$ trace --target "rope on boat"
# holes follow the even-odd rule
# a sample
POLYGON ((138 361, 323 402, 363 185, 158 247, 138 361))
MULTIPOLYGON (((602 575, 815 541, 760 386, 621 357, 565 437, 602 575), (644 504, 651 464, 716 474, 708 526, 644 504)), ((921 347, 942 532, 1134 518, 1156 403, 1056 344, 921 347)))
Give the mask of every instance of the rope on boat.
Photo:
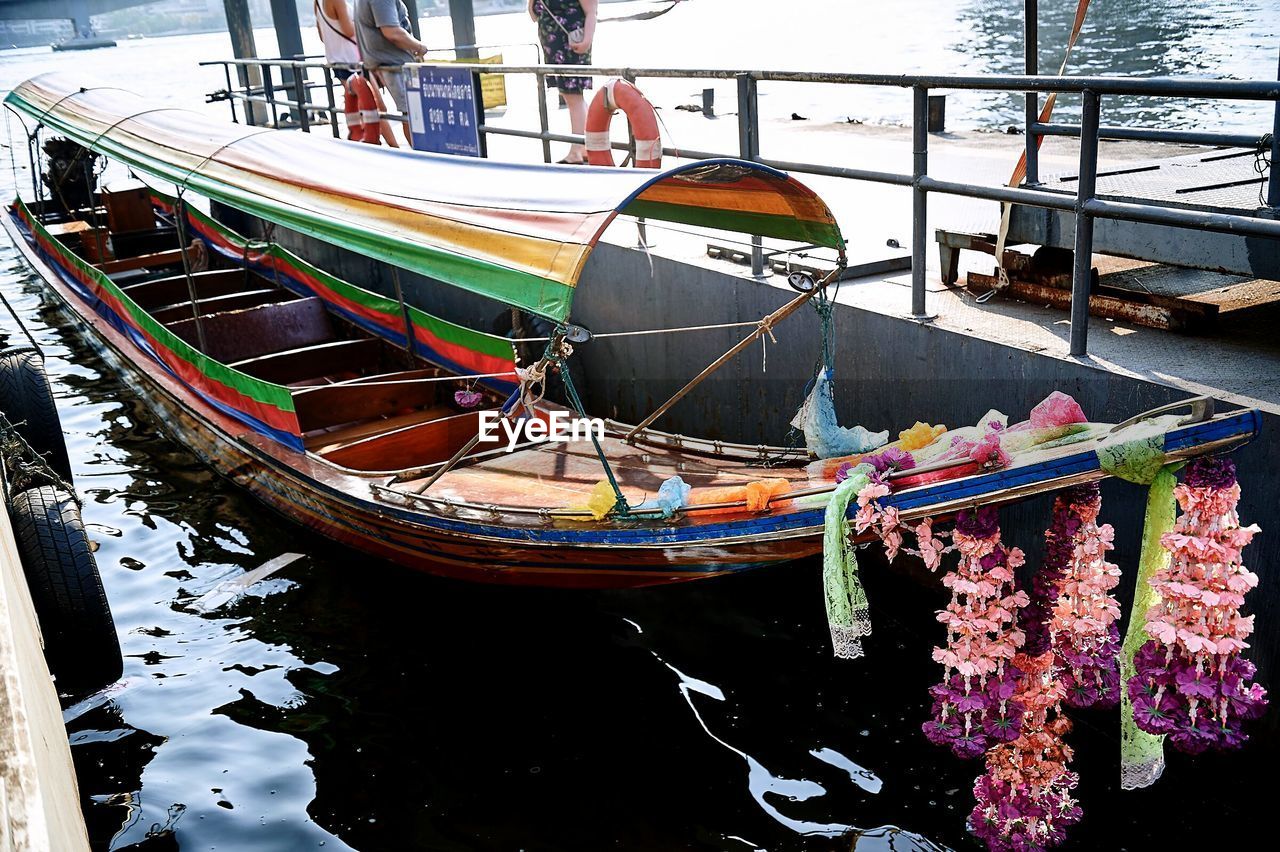
MULTIPOLYGON (((519 374, 515 370, 502 372, 482 374, 471 374, 403 379, 394 379, 370 381, 366 382, 358 379, 334 383, 334 385, 347 385, 362 387, 370 387, 411 385, 425 383, 468 381, 489 378, 513 377, 519 378, 519 374)), ((333 385, 315 385, 312 387, 329 387, 333 385)), ((298 390, 306 390, 305 385, 298 390)))
POLYGON ((51 467, 43 456, 30 445, 4 413, 0 410, 0 464, 7 479, 11 493, 16 494, 45 483, 68 494, 78 507, 84 505, 76 489, 51 467))
MULTIPOLYGON (((762 321, 747 321, 666 328, 616 332, 592 333, 591 338, 615 338, 712 330, 760 325, 762 321)), ((549 342, 554 338, 548 337, 515 338, 517 342, 549 342)))
MULTIPOLYGON (((558 367, 568 400, 572 408, 581 419, 586 417, 585 410, 572 379, 566 359, 572 355, 573 347, 563 338, 566 330, 563 326, 557 332, 557 340, 549 343, 542 363, 551 362, 558 367)), ((600 461, 607 479, 615 495, 614 513, 620 519, 632 518, 631 508, 621 490, 612 468, 593 429, 588 431, 596 454, 600 461)))

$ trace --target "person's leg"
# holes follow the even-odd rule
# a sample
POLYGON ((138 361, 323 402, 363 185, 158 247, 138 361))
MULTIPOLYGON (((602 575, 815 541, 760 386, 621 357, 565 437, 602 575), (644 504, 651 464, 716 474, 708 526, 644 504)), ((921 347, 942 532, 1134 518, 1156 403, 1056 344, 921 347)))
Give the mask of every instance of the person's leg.
MULTIPOLYGON (((381 137, 388 147, 398 148, 399 144, 395 137, 389 121, 385 120, 379 121, 381 137)), ((379 113, 387 113, 385 101, 380 90, 376 86, 372 88, 379 113)))
MULTIPOLYGON (((570 119, 571 133, 575 135, 581 135, 585 132, 586 110, 586 104, 582 91, 564 91, 562 94, 569 112, 570 119)), ((572 144, 567 159, 571 161, 586 161, 586 150, 584 145, 578 144, 572 144)))
MULTIPOLYGON (((404 72, 397 70, 393 71, 385 70, 381 72, 391 98, 400 114, 407 116, 408 112, 408 100, 404 72)), ((412 140, 410 128, 408 121, 400 122, 405 140, 409 147, 412 147, 412 140)))

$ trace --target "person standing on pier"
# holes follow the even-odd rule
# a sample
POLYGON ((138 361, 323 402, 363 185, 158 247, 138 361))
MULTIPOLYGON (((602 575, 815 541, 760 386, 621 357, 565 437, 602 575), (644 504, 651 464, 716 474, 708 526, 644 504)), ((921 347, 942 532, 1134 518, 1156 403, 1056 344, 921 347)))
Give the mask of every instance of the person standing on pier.
MULTIPOLYGON (((527 0, 528 15, 538 24, 540 41, 545 64, 562 65, 575 64, 586 65, 591 64, 591 52, 597 20, 598 0, 527 0)), ((593 85, 590 77, 547 76, 547 86, 558 89, 570 113, 571 133, 581 136, 585 131, 586 112, 584 91, 593 85)), ((574 144, 566 157, 558 162, 568 164, 583 164, 586 160, 586 150, 583 144, 574 144)))
MULTIPOLYGON (((324 49, 327 64, 338 66, 357 66, 362 64, 356 38, 356 32, 347 0, 313 0, 316 24, 324 49)), ((350 81, 354 71, 346 67, 335 67, 333 72, 348 98, 353 97, 350 81)), ((380 121, 380 134, 384 142, 391 147, 398 147, 388 121, 380 121)), ((374 85, 373 90, 379 113, 385 112, 386 108, 378 88, 374 85)))
MULTIPOLYGON (((356 0, 356 36, 364 67, 375 75, 381 85, 386 88, 400 113, 408 115, 408 104, 406 83, 402 65, 420 60, 429 48, 412 35, 408 10, 403 0, 356 0)), ((412 146, 408 122, 401 122, 405 140, 412 146)))

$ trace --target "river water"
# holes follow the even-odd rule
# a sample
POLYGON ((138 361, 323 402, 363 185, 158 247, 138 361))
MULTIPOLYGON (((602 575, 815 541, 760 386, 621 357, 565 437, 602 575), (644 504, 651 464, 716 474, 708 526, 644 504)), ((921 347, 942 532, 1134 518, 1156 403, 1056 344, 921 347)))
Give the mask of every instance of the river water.
MULTIPOLYGON (((893 849, 976 848, 964 828, 975 770, 926 744, 918 729, 926 717, 940 589, 870 560, 864 571, 876 623, 864 661, 835 663, 829 654, 817 561, 780 566, 735 578, 633 592, 569 593, 470 586, 419 575, 342 550, 274 516, 176 445, 43 294, 8 242, 0 246, 0 287, 44 349, 89 527, 126 656, 124 688, 110 701, 81 713, 68 726, 95 850, 444 850, 893 849), (288 551, 305 557, 224 610, 201 614, 191 602, 224 580, 288 551)), ((662 19, 602 26, 598 62, 644 64, 761 65, 862 70, 1017 70, 1017 2, 903 3, 793 2, 786 5, 693 0, 662 19)), ((1168 776, 1155 790, 1118 796, 1114 718, 1078 713, 1075 745, 1086 819, 1072 835, 1078 849, 1216 848, 1246 843, 1263 795, 1239 778, 1250 763, 1172 758, 1168 776)), ((1076 70, 1203 73, 1262 78, 1274 74, 1280 5, 1273 1, 1171 3, 1098 0, 1076 70)), ((54 66, 93 75, 193 106, 222 76, 193 62, 227 55, 225 34, 138 41, 87 54, 0 53, 0 88, 54 66)), ((1236 129, 1265 127, 1265 114, 1238 106, 1159 111, 1134 103, 1129 117, 1236 129)), ((874 99, 848 103, 829 93, 812 97, 805 109, 892 121, 902 117, 874 99)), ((528 36, 518 15, 480 19, 480 41, 507 44, 528 36)), ((970 125, 999 125, 1017 114, 995 101, 958 111, 970 125)), ((1065 40, 1063 8, 1043 27, 1045 51, 1065 40)), ((447 40, 447 21, 429 20, 427 39, 447 40)), ((3 165, 4 193, 28 179, 3 165)), ((259 47, 267 54, 272 34, 259 31, 259 47)))

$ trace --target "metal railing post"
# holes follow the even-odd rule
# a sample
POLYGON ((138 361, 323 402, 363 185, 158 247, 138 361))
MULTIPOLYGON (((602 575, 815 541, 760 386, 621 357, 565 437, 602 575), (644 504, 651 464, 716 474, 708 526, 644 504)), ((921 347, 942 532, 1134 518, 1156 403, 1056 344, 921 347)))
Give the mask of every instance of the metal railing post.
POLYGON ((336 102, 334 92, 334 79, 332 73, 332 69, 326 64, 323 70, 329 113, 331 130, 334 138, 341 138, 341 134, 338 123, 336 102))
POLYGON ((927 199, 927 191, 920 183, 927 174, 928 148, 928 88, 914 87, 913 92, 913 109, 912 132, 913 144, 912 185, 912 317, 919 321, 928 320, 926 300, 927 199))
POLYGON ((1083 94, 1082 127, 1080 146, 1077 195, 1075 206, 1075 230, 1072 287, 1069 355, 1074 356, 1086 356, 1088 349, 1089 298, 1092 280, 1093 218, 1085 206, 1094 198, 1096 183, 1100 114, 1100 97, 1095 91, 1085 90, 1083 94))
MULTIPOLYGON (((1039 108, 1039 95, 1035 92, 1026 92, 1025 97, 1025 141, 1026 161, 1025 184, 1029 186, 1039 184, 1038 146, 1040 137, 1033 128, 1038 124, 1039 108)), ((1024 46, 1025 74, 1029 76, 1038 76, 1038 0, 1024 0, 1024 46)))
MULTIPOLYGON (((1274 105, 1273 131, 1271 140, 1269 185, 1267 199, 1269 206, 1274 209, 1280 207, 1280 179, 1277 179, 1276 172, 1280 165, 1280 101, 1276 101, 1274 105)), ((1276 78, 1280 80, 1280 67, 1276 78)))
POLYGON ((307 69, 294 66, 292 70, 293 87, 299 126, 303 132, 310 132, 310 119, 308 107, 309 101, 306 86, 307 69))
POLYGON ((551 163, 552 159, 551 150, 551 143, 547 136, 550 131, 549 126, 549 119, 546 98, 545 76, 540 72, 534 75, 536 85, 538 92, 537 99, 541 138, 544 163, 551 163))
POLYGON ((271 77, 271 65, 268 63, 264 63, 260 66, 262 72, 264 91, 264 97, 268 104, 270 111, 270 117, 273 127, 279 129, 279 122, 278 109, 274 97, 274 88, 271 77))
MULTIPOLYGON (((751 73, 740 73, 736 75, 737 85, 739 143, 740 157, 745 160, 755 161, 760 157, 759 140, 758 105, 757 81, 751 73)), ((751 241, 751 270, 753 277, 764 278, 764 258, 762 237, 752 234, 751 241)))
POLYGON ((224 63, 223 64, 228 96, 228 100, 231 111, 233 123, 239 123, 235 102, 234 92, 231 80, 230 64, 224 63))

